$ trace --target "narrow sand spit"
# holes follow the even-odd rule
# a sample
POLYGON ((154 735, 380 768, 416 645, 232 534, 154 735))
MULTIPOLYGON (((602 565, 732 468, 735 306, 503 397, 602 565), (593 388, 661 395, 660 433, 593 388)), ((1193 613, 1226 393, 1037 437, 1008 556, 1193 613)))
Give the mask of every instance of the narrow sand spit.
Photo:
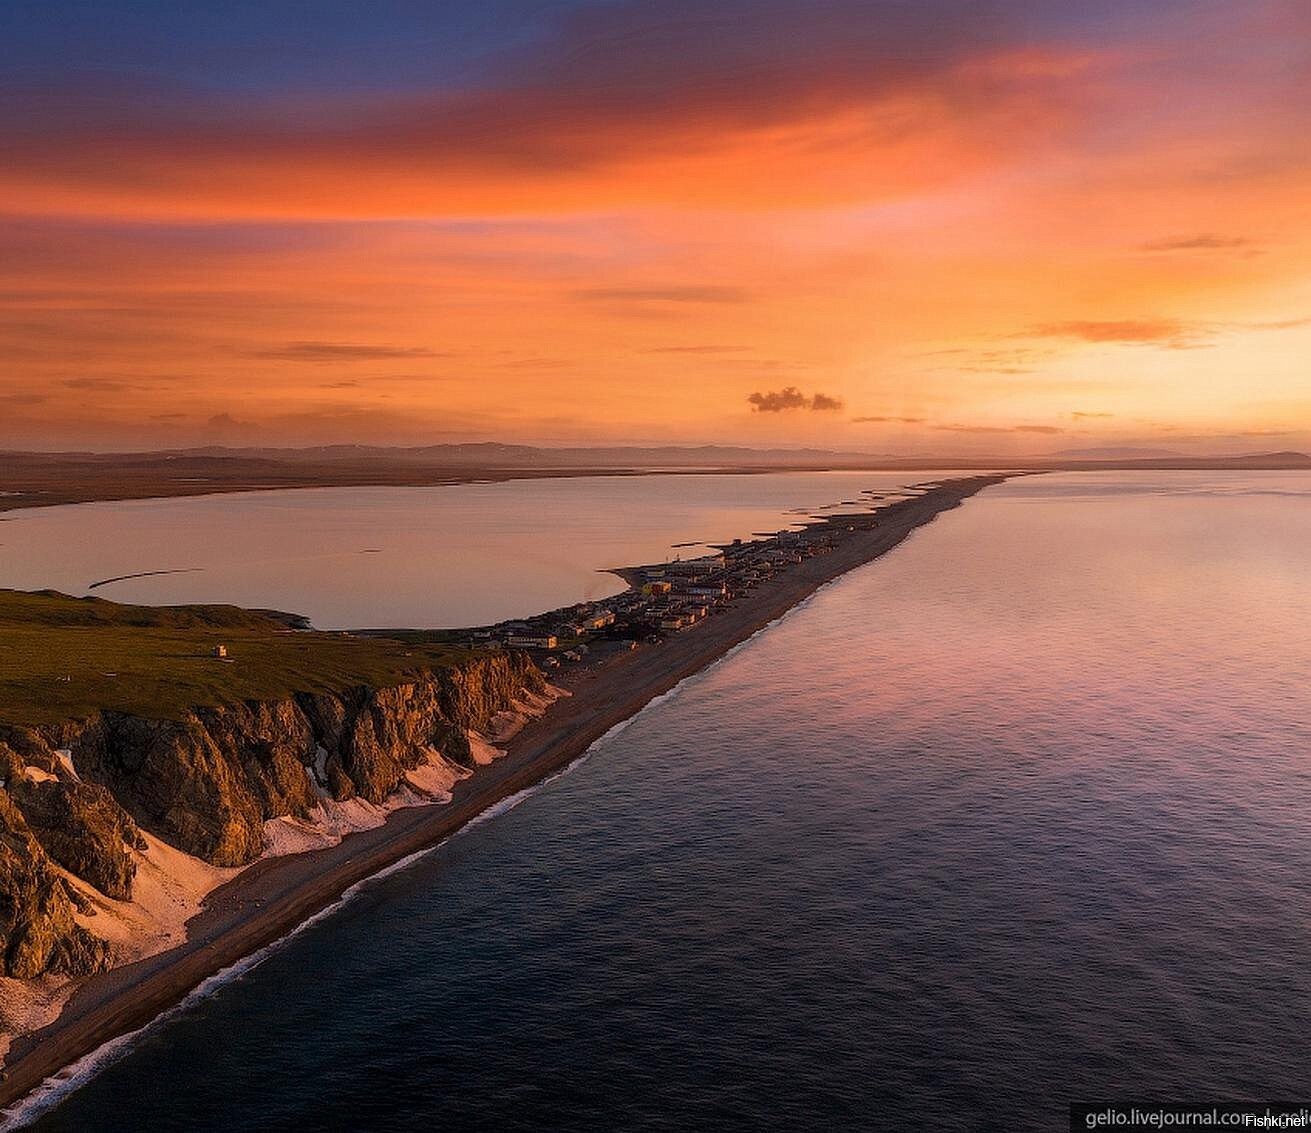
POLYGON ((204 980, 278 940, 339 899, 349 887, 434 846, 479 815, 569 765, 604 734, 777 619, 828 582, 889 552, 918 528, 1006 475, 989 475, 948 481, 879 514, 877 525, 849 533, 831 553, 806 560, 761 585, 751 596, 667 640, 662 646, 618 654, 597 669, 577 695, 558 699, 551 708, 526 701, 513 715, 522 719, 497 721, 485 743, 505 749, 505 755, 450 785, 450 802, 442 806, 401 806, 370 828, 361 829, 322 849, 263 858, 211 891, 200 913, 186 923, 186 939, 166 950, 82 981, 52 1024, 14 1039, 8 1053, 8 1079, 0 1084, 0 1106, 22 1097, 51 1075, 116 1038, 137 1029, 181 1001, 204 980))

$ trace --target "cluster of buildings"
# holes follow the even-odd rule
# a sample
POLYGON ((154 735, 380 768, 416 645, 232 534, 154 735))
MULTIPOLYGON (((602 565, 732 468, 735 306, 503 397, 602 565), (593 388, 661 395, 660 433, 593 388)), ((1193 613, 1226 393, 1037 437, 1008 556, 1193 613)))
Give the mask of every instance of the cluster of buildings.
POLYGON ((511 620, 473 631, 474 642, 500 644, 513 648, 553 651, 563 648, 566 660, 579 660, 587 653, 586 638, 601 633, 616 623, 616 614, 613 609, 594 603, 585 603, 525 619, 511 620))
POLYGON ((833 523, 820 523, 749 541, 737 540, 711 555, 625 569, 619 573, 631 584, 628 591, 602 603, 585 603, 525 619, 507 621, 473 632, 476 643, 493 643, 547 654, 541 660, 549 667, 582 660, 597 639, 658 641, 665 635, 687 629, 786 568, 800 563, 806 558, 831 551, 843 528, 833 523))
POLYGON ((828 524, 816 524, 797 531, 782 531, 775 535, 751 541, 736 540, 714 555, 635 568, 631 573, 635 591, 641 595, 647 620, 666 633, 685 629, 772 577, 777 571, 802 562, 806 558, 833 550, 834 529, 828 524))

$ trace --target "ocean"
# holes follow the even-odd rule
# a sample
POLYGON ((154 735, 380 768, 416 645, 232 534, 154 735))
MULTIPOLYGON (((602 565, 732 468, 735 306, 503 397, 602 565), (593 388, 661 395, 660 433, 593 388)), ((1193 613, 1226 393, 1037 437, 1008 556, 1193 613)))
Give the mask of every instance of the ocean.
POLYGON ((1311 586, 1311 480, 1293 473, 1101 473, 1024 478, 985 491, 876 562, 846 575, 603 740, 573 769, 356 896, 241 975, 133 1041, 129 1052, 37 1120, 46 1131, 676 1129, 1061 1130, 1070 1100, 1298 1098, 1311 1093, 1311 966, 1305 961, 1311 913, 1311 586))

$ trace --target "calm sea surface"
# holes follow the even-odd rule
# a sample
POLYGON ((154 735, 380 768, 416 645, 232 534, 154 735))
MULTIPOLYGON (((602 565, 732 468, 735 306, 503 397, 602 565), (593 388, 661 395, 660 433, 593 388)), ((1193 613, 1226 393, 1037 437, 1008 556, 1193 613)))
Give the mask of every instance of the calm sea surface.
POLYGON ((864 492, 897 493, 901 485, 943 473, 834 472, 550 479, 414 488, 334 488, 102 503, 22 510, 0 516, 0 586, 24 589, 54 588, 79 596, 100 580, 155 571, 177 572, 127 579, 96 588, 95 595, 116 601, 155 604, 221 602, 291 611, 309 616, 318 628, 443 627, 483 624, 620 593, 625 585, 606 569, 706 553, 705 540, 720 542, 805 521, 807 515, 853 509, 842 501, 871 502, 864 492))
POLYGON ((1311 479, 1290 474, 1101 474, 1027 479, 992 489, 922 531, 886 559, 852 573, 604 740, 582 765, 402 872, 376 883, 233 983, 142 1038, 132 1052, 40 1120, 47 1131, 559 1129, 1063 1129, 1070 1098, 1306 1098, 1311 1092, 1311 479))

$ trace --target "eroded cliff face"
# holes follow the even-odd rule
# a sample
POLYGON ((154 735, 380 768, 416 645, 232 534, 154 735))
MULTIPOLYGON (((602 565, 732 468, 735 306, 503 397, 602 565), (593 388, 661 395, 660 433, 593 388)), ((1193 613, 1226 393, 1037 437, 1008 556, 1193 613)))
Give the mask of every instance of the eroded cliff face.
POLYGON ((64 881, 7 792, 0 789, 0 973, 18 978, 32 978, 46 973, 80 975, 100 970, 108 963, 109 945, 75 922, 73 902, 64 881))
POLYGON ((483 731, 527 691, 540 694, 546 682, 526 655, 495 652, 399 686, 296 695, 284 700, 197 708, 179 720, 155 720, 109 712, 44 730, 0 729, 0 974, 24 978, 47 973, 85 974, 106 965, 108 947, 74 919, 76 892, 60 875, 59 866, 117 901, 130 897, 143 830, 214 865, 241 866, 261 856, 266 820, 287 816, 306 818, 323 800, 361 798, 380 805, 404 783, 407 773, 437 756, 464 767, 473 766, 467 731, 483 731))

